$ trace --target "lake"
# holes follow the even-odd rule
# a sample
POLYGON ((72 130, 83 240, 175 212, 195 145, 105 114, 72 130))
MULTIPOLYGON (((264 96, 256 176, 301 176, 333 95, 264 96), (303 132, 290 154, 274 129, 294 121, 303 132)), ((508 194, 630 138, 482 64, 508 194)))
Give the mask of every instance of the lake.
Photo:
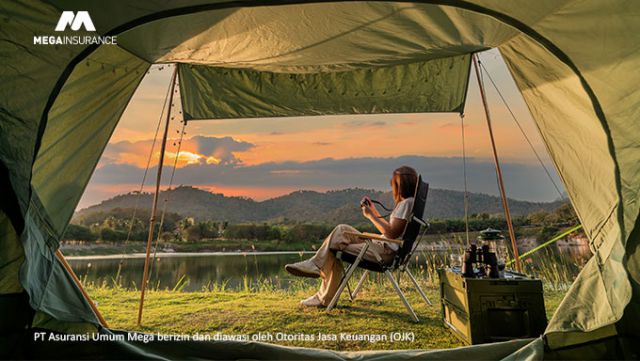
MULTIPOLYGON (((242 289, 246 283, 253 285, 259 282, 268 282, 277 288, 285 289, 300 282, 300 278, 289 275, 284 269, 285 264, 299 261, 311 256, 311 254, 304 255, 298 252, 260 253, 164 254, 150 262, 150 283, 151 287, 167 288, 172 289, 180 282, 179 286, 184 284, 183 291, 198 291, 216 285, 226 285, 226 289, 242 289)), ((144 258, 123 258, 119 256, 110 256, 106 258, 84 257, 69 257, 69 262, 80 279, 86 282, 113 284, 115 278, 119 274, 119 284, 128 288, 139 288, 142 277, 144 265, 144 258)))
MULTIPOLYGON (((279 289, 287 289, 303 283, 317 284, 318 280, 291 276, 284 269, 284 265, 306 259, 312 255, 299 252, 250 252, 246 253, 228 253, 162 254, 150 263, 150 288, 170 289, 177 288, 187 292, 209 289, 223 285, 227 289, 239 290, 254 287, 267 287, 279 289)), ((127 288, 139 288, 143 272, 144 258, 123 257, 119 255, 110 256, 68 257, 69 262, 80 279, 85 283, 113 285, 115 283, 127 288)), ((587 247, 548 247, 523 262, 528 274, 535 274, 554 282, 570 283, 591 255, 587 247)), ((417 272, 433 278, 435 268, 459 263, 459 253, 440 250, 423 250, 412 261, 412 267, 417 268, 417 272)))

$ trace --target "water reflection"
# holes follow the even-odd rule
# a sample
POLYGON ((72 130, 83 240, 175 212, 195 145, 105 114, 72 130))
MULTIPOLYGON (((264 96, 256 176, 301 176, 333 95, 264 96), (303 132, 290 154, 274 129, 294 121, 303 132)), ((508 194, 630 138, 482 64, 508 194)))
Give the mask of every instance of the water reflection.
MULTIPOLYGON (((152 288, 173 289, 184 275, 184 291, 197 291, 217 285, 224 285, 231 289, 242 289, 247 284, 254 285, 258 282, 267 282, 278 288, 287 289, 292 283, 298 283, 302 280, 296 277, 292 277, 284 271, 283 266, 288 263, 300 261, 304 256, 297 253, 293 254, 260 255, 242 254, 200 256, 185 256, 157 257, 150 271, 150 284, 152 288)), ((127 288, 139 288, 142 277, 144 262, 144 258, 133 258, 117 259, 108 259, 74 260, 69 261, 77 275, 86 283, 103 284, 109 285, 118 284, 127 288)))

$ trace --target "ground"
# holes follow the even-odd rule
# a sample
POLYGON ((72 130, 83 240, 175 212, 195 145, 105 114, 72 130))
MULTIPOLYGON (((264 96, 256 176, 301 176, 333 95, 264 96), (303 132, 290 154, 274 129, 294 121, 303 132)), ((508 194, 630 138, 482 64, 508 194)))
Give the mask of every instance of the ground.
MULTIPOLYGON (((88 291, 96 302, 111 328, 177 334, 208 334, 213 337, 217 334, 232 335, 272 334, 273 340, 262 340, 282 345, 310 347, 339 350, 426 349, 436 349, 457 347, 464 345, 443 326, 437 289, 434 285, 426 286, 425 291, 434 304, 428 307, 414 290, 406 289, 405 293, 421 320, 418 324, 412 322, 401 302, 393 291, 371 282, 358 296, 354 302, 349 302, 346 294, 337 308, 329 314, 323 309, 306 309, 298 306, 299 300, 314 293, 312 288, 294 290, 230 291, 221 290, 201 292, 185 292, 152 290, 146 293, 143 324, 140 328, 136 324, 140 292, 135 290, 89 286, 88 291), (392 342, 388 340, 376 342, 341 340, 341 333, 360 335, 389 335, 393 332, 413 333, 413 340, 392 342), (296 339, 286 340, 277 340, 277 333, 287 334, 296 339), (335 335, 337 340, 318 340, 318 332, 330 338, 335 335), (300 340, 301 334, 314 335, 314 340, 300 340)), ((548 319, 557 307, 564 293, 559 291, 545 291, 545 302, 548 319)))

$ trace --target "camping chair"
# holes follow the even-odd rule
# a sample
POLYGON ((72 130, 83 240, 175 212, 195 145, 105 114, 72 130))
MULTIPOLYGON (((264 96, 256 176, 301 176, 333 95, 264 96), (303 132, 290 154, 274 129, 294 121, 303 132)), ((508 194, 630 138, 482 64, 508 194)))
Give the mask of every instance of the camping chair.
POLYGON ((427 305, 431 306, 432 304, 407 266, 415 249, 428 228, 428 223, 422 219, 426 203, 428 191, 428 185, 419 175, 415 193, 411 219, 408 223, 401 239, 390 240, 377 234, 348 232, 349 236, 357 237, 365 241, 365 245, 357 255, 342 251, 332 250, 338 259, 350 264, 343 274, 340 285, 335 295, 327 307, 327 311, 331 311, 335 306, 340 296, 353 274, 356 268, 363 268, 364 272, 353 292, 348 291, 350 300, 354 299, 361 288, 369 272, 384 273, 403 302, 410 315, 415 322, 419 322, 419 319, 398 285, 401 274, 406 273, 427 305), (382 240, 398 244, 399 248, 391 263, 385 264, 379 254, 373 251, 377 261, 370 261, 362 258, 371 245, 372 239, 382 240), (398 282, 393 276, 392 271, 398 271, 398 282), (424 230, 420 232, 422 226, 424 230))

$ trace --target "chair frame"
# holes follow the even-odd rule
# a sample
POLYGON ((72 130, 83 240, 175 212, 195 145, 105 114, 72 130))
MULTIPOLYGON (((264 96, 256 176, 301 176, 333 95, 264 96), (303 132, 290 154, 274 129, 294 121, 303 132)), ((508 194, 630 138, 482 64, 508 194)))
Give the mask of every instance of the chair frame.
MULTIPOLYGON (((419 319, 412 307, 399 286, 400 276, 405 272, 428 307, 433 305, 422 289, 414 276, 409 269, 408 265, 415 250, 429 227, 429 223, 415 215, 417 211, 423 214, 426 204, 426 200, 428 192, 428 184, 423 182, 419 176, 414 196, 416 200, 420 197, 421 186, 425 186, 424 193, 423 208, 422 210, 416 210, 416 201, 412 210, 412 218, 405 227, 405 232, 402 237, 405 238, 407 229, 412 222, 416 222, 413 226, 418 225, 418 230, 414 237, 410 235, 406 239, 389 239, 377 234, 367 233, 346 232, 347 235, 363 239, 365 244, 362 248, 353 262, 352 262, 345 271, 343 265, 343 275, 338 290, 330 302, 326 309, 328 313, 335 307, 344 289, 348 288, 348 295, 351 301, 353 301, 362 287, 367 277, 370 270, 365 268, 355 288, 352 292, 349 286, 349 281, 355 271, 360 265, 368 249, 371 247, 373 239, 380 240, 392 243, 398 244, 400 247, 391 265, 384 265, 382 257, 372 248, 371 250, 380 266, 383 271, 370 271, 380 273, 384 273, 403 303, 414 322, 419 322, 419 319), (401 253, 403 245, 407 242, 410 242, 408 252, 401 253), (392 271, 397 271, 397 278, 393 277, 392 271)), ((336 251, 336 257, 342 262, 343 251, 336 251)))

